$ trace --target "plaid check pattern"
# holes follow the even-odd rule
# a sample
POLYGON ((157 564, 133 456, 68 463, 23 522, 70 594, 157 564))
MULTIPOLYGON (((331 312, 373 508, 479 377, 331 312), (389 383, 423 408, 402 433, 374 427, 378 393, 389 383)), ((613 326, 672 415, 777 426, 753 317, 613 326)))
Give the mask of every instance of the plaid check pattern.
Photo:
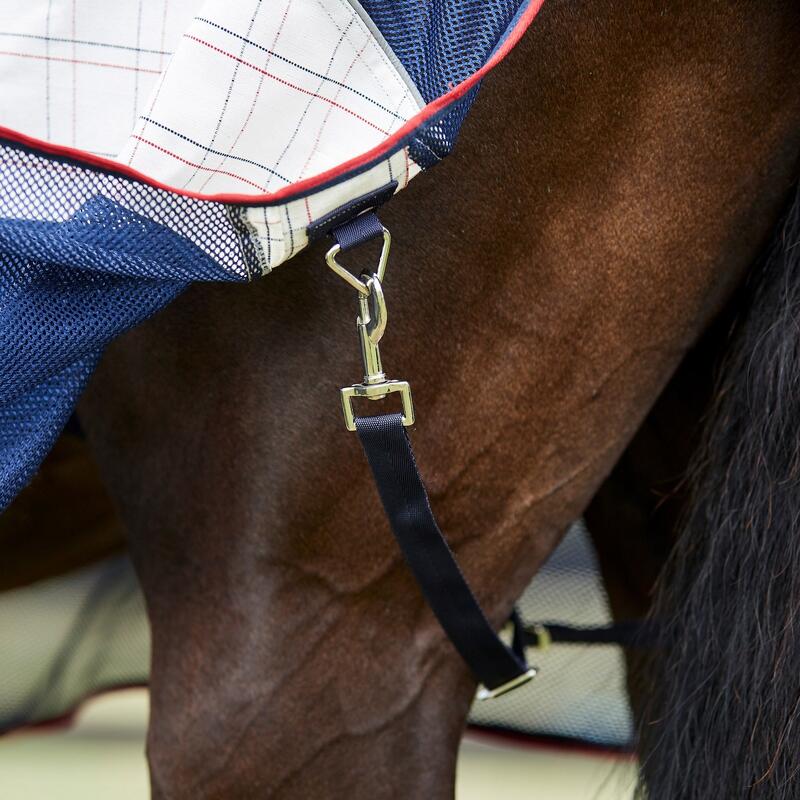
POLYGON ((0 118, 3 125, 44 140, 109 157, 115 157, 123 147, 180 38, 199 7, 198 0, 113 0, 4 0, 0 5, 0 118))
MULTIPOLYGON (((360 8, 347 0, 239 0, 165 0, 161 2, 82 0, 6 0, 0 11, 0 82, 5 87, 0 99, 3 124, 41 139, 112 157, 169 186, 207 195, 223 193, 266 194, 332 169, 381 143, 421 109, 423 102, 376 29, 370 25, 360 8)), ((241 219, 256 243, 264 273, 305 246, 307 225, 349 199, 396 178, 402 188, 419 169, 405 150, 352 180, 282 206, 244 210, 241 219)))
POLYGON ((431 166, 448 153, 484 75, 510 51, 544 0, 346 0, 4 0, 0 7, 0 511, 31 478, 66 422, 107 343, 158 311, 195 281, 246 281, 288 259, 307 243, 308 224, 390 182, 402 189, 421 168, 431 166))
POLYGON ((119 158, 147 174, 155 174, 170 185, 203 193, 238 192, 270 192, 324 171, 376 146, 420 110, 411 88, 400 75, 376 36, 352 5, 344 0, 283 0, 279 3, 249 0, 232 4, 226 0, 205 3, 202 16, 196 16, 180 39, 167 71, 119 158))

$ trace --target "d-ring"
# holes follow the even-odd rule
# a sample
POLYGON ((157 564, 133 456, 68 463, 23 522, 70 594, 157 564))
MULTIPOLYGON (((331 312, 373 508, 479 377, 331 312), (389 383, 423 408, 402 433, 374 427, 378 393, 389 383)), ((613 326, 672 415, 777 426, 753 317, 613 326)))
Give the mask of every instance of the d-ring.
MULTIPOLYGON (((367 297, 370 293, 367 284, 340 264, 336 259, 342 248, 340 244, 335 243, 326 254, 326 262, 333 271, 361 294, 367 297)), ((386 269, 391 243, 391 235, 388 229, 383 226, 383 244, 376 272, 379 282, 383 281, 386 269)))

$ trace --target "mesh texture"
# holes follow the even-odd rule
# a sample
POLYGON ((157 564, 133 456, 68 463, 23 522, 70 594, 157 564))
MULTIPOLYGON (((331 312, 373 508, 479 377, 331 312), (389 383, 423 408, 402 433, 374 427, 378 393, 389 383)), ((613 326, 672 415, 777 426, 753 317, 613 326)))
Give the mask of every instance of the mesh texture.
MULTIPOLYGON (((527 661, 539 669, 537 676, 527 684, 490 702, 478 702, 473 707, 470 720, 473 724, 531 735, 536 737, 577 742, 607 748, 627 750, 633 746, 633 721, 627 696, 626 671, 623 650, 619 646, 591 644, 580 645, 556 643, 544 651, 528 647, 527 661)), ((516 605, 524 624, 556 623, 579 627, 607 625, 612 622, 609 606, 591 539, 583 523, 576 523, 533 580, 516 605)))
POLYGON ((238 210, 224 205, 181 196, 121 177, 38 155, 25 149, 2 145, 0 149, 0 340, 0 511, 29 480, 63 427, 106 345, 116 336, 144 320, 176 297, 192 281, 247 280, 255 259, 238 227, 238 210))
POLYGON ((482 67, 503 37, 523 4, 518 0, 360 0, 362 5, 410 76, 425 101, 431 102, 467 78, 482 67))
POLYGON ((58 718, 73 710, 84 698, 104 690, 146 682, 149 667, 150 637, 144 603, 135 574, 127 557, 117 556, 90 567, 0 595, 0 675, 0 733, 23 725, 58 718))
MULTIPOLYGON (((504 37, 522 8, 528 4, 515 0, 362 0, 362 5, 410 76, 425 101, 432 102, 469 77, 483 66, 504 37)), ((410 148, 412 158, 425 169, 447 155, 454 145, 461 126, 477 93, 476 86, 437 120, 420 131, 410 148)))

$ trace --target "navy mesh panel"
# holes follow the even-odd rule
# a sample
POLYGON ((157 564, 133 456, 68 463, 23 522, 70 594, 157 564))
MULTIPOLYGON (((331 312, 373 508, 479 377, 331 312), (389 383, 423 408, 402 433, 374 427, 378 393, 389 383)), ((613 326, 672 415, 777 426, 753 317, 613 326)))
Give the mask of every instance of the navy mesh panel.
POLYGON ((112 339, 162 308, 192 280, 245 280, 248 275, 247 251, 228 206, 177 195, 120 177, 44 157, 10 146, 0 146, 0 331, 0 511, 30 479, 70 415, 103 350, 112 339))
POLYGON ((408 141, 409 152, 414 161, 424 169, 430 168, 448 155, 455 143, 459 131, 477 94, 480 85, 476 85, 457 101, 450 105, 436 116, 425 123, 416 131, 413 138, 408 141))
MULTIPOLYGON (((0 511, 31 477, 62 428, 106 345, 116 336, 152 315, 195 280, 244 280, 260 271, 255 254, 236 207, 185 197, 120 176, 95 170, 67 160, 44 156, 17 145, 0 143, 0 442, 0 511)), ((363 5, 411 76, 426 102, 437 99, 483 66, 528 3, 517 0, 364 0, 363 5)), ((409 145, 413 159, 423 167, 430 167, 449 152, 476 93, 477 86, 396 146, 409 145)))
MULTIPOLYGON (((484 65, 526 3, 519 0, 360 0, 363 6, 413 80, 424 100, 430 103, 469 77, 484 65)), ((412 146, 412 157, 423 167, 429 166, 447 154, 453 145, 461 124, 476 94, 475 89, 436 125, 428 126, 412 146)))

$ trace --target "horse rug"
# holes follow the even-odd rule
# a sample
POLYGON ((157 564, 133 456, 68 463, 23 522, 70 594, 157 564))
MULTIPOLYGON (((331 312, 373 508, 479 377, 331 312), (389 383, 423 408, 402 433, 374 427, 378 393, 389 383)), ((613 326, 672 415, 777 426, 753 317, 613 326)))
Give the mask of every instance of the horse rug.
POLYGON ((248 281, 265 274, 294 255, 334 222, 381 202, 449 153, 484 75, 508 53, 537 14, 543 0, 239 0, 175 0, 147 3, 136 0, 5 0, 0 7, 0 449, 0 511, 31 478, 63 427, 109 341, 171 302, 191 281, 248 281))
MULTIPOLYGON (((450 152, 484 75, 509 52, 538 12, 543 0, 351 0, 166 0, 144 3, 139 0, 5 0, 0 7, 0 489, 0 510, 8 505, 32 477, 66 423, 103 350, 112 339, 162 308, 193 281, 248 281, 268 274, 339 220, 383 202, 450 152)), ((88 693, 147 680, 147 624, 135 577, 125 558, 113 557, 85 568, 0 595, 4 689, 0 699, 0 731, 67 713, 88 693), (31 639, 25 632, 46 627, 50 635, 31 639)), ((596 649, 580 658, 555 648, 551 674, 560 678, 545 694, 530 687, 490 709, 476 708, 472 720, 483 725, 619 748, 629 746, 631 733, 619 651, 596 649)), ((587 535, 577 527, 525 596, 519 611, 582 624, 608 622, 608 609, 587 535)))

